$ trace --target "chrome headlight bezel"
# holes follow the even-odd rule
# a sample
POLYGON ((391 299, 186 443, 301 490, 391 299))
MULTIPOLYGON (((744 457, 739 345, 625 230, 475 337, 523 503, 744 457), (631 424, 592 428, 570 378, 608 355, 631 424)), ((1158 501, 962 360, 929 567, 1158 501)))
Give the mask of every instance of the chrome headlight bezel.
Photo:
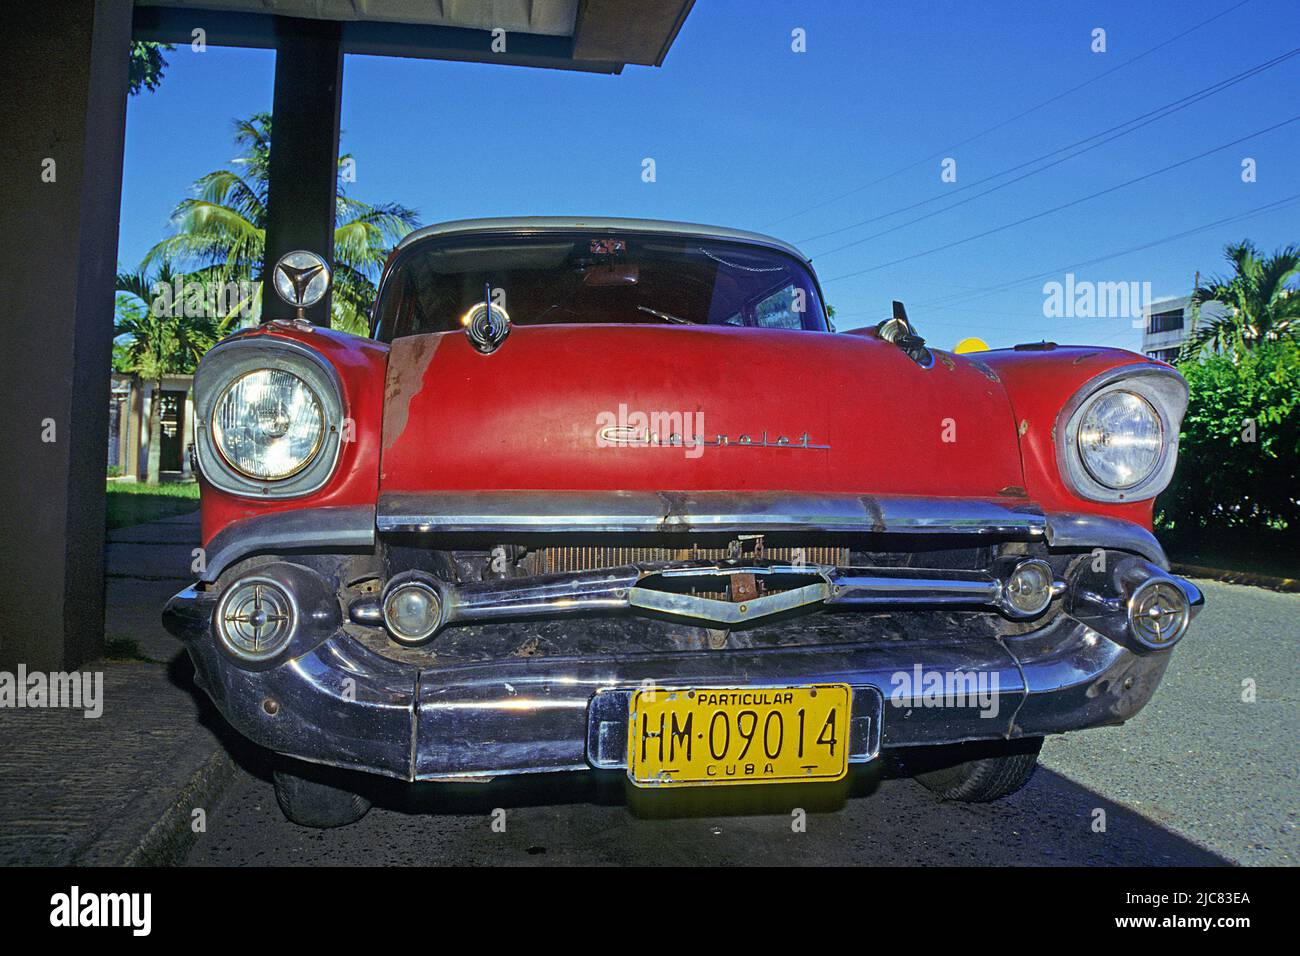
POLYGON ((274 498, 302 496, 319 490, 333 474, 339 457, 344 416, 341 385, 333 367, 311 348, 291 340, 235 335, 207 352, 195 374, 195 448, 199 469, 206 480, 220 490, 245 497, 274 498), (258 370, 279 370, 300 378, 319 400, 322 413, 322 437, 311 459, 294 472, 282 478, 253 478, 230 465, 217 446, 213 426, 213 416, 230 386, 243 377, 258 370))
POLYGON ((1110 503, 1125 503, 1153 498, 1168 486, 1176 465, 1179 433, 1188 398, 1187 383, 1176 370, 1160 365, 1149 364, 1121 366, 1110 369, 1085 383, 1066 404, 1058 417, 1055 438, 1057 463, 1061 476, 1072 492, 1087 500, 1110 503), (1086 464, 1079 446, 1079 430, 1088 412, 1095 402, 1114 392, 1131 392, 1146 402, 1157 415, 1162 436, 1161 446, 1156 462, 1147 476, 1128 487, 1116 488, 1099 481, 1086 464))

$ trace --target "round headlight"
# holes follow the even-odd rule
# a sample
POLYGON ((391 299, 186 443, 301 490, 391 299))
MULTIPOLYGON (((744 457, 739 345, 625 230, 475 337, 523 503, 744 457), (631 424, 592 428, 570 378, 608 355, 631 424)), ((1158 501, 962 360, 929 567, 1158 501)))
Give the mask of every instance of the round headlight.
POLYGON ((324 435, 325 418, 320 398, 304 380, 289 372, 277 369, 259 369, 240 376, 227 387, 215 405, 212 418, 214 444, 228 465, 243 475, 259 480, 277 480, 291 477, 309 464, 320 449, 324 435))
POLYGON ((1080 458, 1089 475, 1101 485, 1118 490, 1132 488, 1150 476, 1159 463, 1163 440, 1163 429, 1159 415, 1146 399, 1131 391, 1113 390, 1094 399, 1085 411, 1078 428, 1077 441, 1080 458))

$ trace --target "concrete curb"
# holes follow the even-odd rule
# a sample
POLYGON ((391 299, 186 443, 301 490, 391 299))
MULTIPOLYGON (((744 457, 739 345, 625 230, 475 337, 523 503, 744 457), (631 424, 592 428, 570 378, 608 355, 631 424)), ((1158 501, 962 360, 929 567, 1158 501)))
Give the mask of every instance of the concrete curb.
POLYGON ((193 810, 202 808, 208 816, 224 790, 237 775, 237 766, 229 754, 210 734, 197 728, 183 750, 175 756, 173 766, 195 767, 187 776, 169 779, 167 772, 120 812, 114 822, 101 831, 73 861, 76 866, 172 866, 181 864, 198 836, 193 829, 193 810))
POLYGON ((1300 592, 1300 579, 1276 577, 1248 572, 1208 568, 1200 566, 1174 563, 1170 569, 1175 573, 1187 577, 1208 579, 1228 583, 1253 586, 1283 592, 1300 592))
POLYGON ((205 812, 205 820, 222 794, 237 774, 236 764, 225 750, 217 750, 193 776, 189 782, 166 808, 160 818, 141 838, 137 847, 128 854, 123 862, 125 866, 174 866, 182 864, 198 836, 193 827, 193 809, 201 807, 205 812))

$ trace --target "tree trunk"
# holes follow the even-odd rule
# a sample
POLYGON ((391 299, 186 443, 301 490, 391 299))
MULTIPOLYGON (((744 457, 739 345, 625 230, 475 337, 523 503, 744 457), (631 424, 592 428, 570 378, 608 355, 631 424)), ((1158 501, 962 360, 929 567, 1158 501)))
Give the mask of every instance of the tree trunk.
POLYGON ((149 444, 146 481, 147 484, 155 485, 159 483, 161 440, 161 410, 163 393, 161 378, 155 381, 150 407, 149 426, 149 444))

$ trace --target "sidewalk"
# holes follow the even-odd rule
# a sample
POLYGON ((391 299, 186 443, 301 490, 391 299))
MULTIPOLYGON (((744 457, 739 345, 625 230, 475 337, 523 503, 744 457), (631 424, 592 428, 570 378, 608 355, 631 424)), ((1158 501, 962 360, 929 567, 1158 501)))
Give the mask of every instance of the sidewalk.
POLYGON ((233 764, 217 734, 227 732, 204 695, 191 687, 192 668, 180 644, 161 627, 160 614, 164 601, 190 581, 191 550, 199 544, 198 512, 108 532, 106 592, 106 640, 133 641, 142 659, 98 661, 83 665, 81 672, 103 672, 103 714, 88 720, 79 709, 0 709, 0 864, 85 864, 168 863, 178 861, 193 841, 193 810, 211 802, 233 774, 233 764))

